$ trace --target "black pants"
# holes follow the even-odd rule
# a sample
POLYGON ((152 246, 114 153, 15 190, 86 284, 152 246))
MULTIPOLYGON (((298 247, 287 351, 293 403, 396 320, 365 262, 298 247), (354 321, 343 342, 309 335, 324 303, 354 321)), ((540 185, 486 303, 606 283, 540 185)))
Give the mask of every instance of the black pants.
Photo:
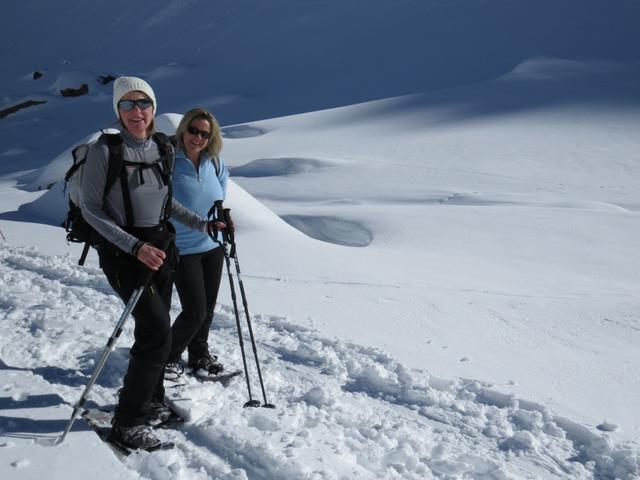
MULTIPOLYGON (((143 424, 149 411, 150 400, 164 400, 164 367, 167 361, 171 344, 170 311, 175 262, 174 247, 170 247, 167 251, 168 255, 162 267, 154 273, 151 281, 142 294, 132 313, 135 322, 134 333, 135 341, 130 350, 130 359, 114 418, 115 423, 128 426, 143 424)), ((126 304, 139 286, 144 275, 148 271, 144 265, 132 256, 113 248, 100 251, 100 265, 110 284, 126 304)), ((149 237, 174 235, 168 232, 153 232, 153 236, 145 233, 138 237, 150 241, 149 237)), ((161 241, 152 241, 156 246, 160 246, 161 241)))
POLYGON ((184 350, 188 349, 189 361, 194 361, 209 354, 208 337, 220 284, 224 259, 224 251, 222 247, 218 247, 204 253, 180 256, 179 263, 175 278, 175 282, 182 308, 172 327, 172 343, 168 362, 178 362, 184 350))

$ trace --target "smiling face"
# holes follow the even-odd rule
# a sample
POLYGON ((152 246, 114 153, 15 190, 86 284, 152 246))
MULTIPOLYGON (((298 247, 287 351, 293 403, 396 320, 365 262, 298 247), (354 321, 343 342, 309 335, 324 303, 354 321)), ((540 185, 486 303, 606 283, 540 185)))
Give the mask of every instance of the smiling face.
POLYGON ((182 142, 186 156, 193 161, 198 161, 202 151, 207 148, 210 138, 212 130, 212 127, 206 119, 202 118, 195 118, 189 125, 182 137, 182 142))
MULTIPOLYGON (((118 110, 120 118, 126 130, 136 138, 142 140, 146 139, 149 127, 152 121, 154 109, 153 106, 143 109, 138 105, 133 106, 129 111, 119 105, 118 110)), ((139 91, 132 91, 123 96, 120 101, 129 100, 134 101, 138 100, 149 99, 147 95, 139 91)))

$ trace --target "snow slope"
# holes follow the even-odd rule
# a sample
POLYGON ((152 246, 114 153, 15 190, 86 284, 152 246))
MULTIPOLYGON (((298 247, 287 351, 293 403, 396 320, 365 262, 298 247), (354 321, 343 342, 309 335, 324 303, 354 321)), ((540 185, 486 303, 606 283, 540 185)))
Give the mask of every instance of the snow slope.
MULTIPOLYGON (((631 478, 638 472, 639 450, 613 443, 606 436, 554 413, 541 403, 522 400, 480 381, 442 378, 421 370, 410 369, 380 350, 328 338, 316 330, 281 317, 261 314, 254 317, 268 399, 277 409, 241 409, 247 395, 242 380, 227 388, 191 382, 184 388, 168 388, 169 395, 189 421, 183 429, 160 433, 177 444, 177 450, 131 456, 124 465, 146 478, 186 479, 209 478, 454 478, 576 478, 631 478)), ((58 447, 39 446, 38 441, 54 438, 60 433, 82 386, 87 378, 122 307, 97 268, 77 269, 72 258, 45 256, 30 248, 1 246, 3 322, 13 322, 13 329, 3 336, 0 351, 4 359, 0 373, 7 397, 2 403, 3 478, 81 478, 108 468, 107 478, 124 478, 123 470, 80 420, 66 442, 58 447), (77 460, 87 448, 98 461, 89 466, 77 460), (73 464, 66 467, 49 459, 72 454, 73 464)), ((128 355, 125 346, 133 340, 130 323, 92 394, 89 404, 112 405, 128 355)), ((218 353, 229 363, 240 364, 234 318, 230 306, 222 305, 217 311, 216 327, 212 333, 218 353)), ((254 395, 261 399, 254 374, 254 395)))
MULTIPOLYGON (((373 100, 476 83, 501 76, 528 58, 542 56, 567 59, 638 60, 640 4, 633 0, 616 0, 613 6, 600 0, 520 0, 516 2, 505 0, 368 0, 365 5, 359 0, 215 0, 167 0, 130 2, 126 0, 94 0, 89 9, 84 0, 67 0, 61 4, 38 0, 29 2, 8 0, 0 24, 0 61, 4 68, 0 81, 0 109, 31 99, 47 102, 5 118, 0 133, 1 153, 17 148, 24 168, 40 167, 75 140, 112 122, 111 85, 100 83, 101 77, 135 73, 148 79, 156 91, 160 112, 184 112, 197 103, 213 110, 224 125, 306 112, 373 100), (86 82, 90 93, 83 97, 60 97, 60 88, 77 87, 86 82), (38 143, 33 143, 30 130, 36 126, 41 133, 38 143), (34 70, 44 75, 33 81, 34 70)), ((637 96, 630 95, 623 100, 637 105, 637 96)))

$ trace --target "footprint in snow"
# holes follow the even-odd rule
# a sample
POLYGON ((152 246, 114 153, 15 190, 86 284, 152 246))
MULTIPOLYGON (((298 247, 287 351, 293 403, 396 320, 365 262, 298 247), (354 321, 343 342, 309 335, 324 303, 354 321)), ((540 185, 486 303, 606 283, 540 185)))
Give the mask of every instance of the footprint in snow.
POLYGON ((596 426, 597 429, 604 432, 613 432, 617 430, 619 426, 614 423, 607 420, 605 420, 600 424, 596 426))
POLYGON ((246 138, 250 138, 260 136, 266 134, 268 130, 250 125, 236 125, 222 128, 222 133, 225 138, 237 139, 246 138))

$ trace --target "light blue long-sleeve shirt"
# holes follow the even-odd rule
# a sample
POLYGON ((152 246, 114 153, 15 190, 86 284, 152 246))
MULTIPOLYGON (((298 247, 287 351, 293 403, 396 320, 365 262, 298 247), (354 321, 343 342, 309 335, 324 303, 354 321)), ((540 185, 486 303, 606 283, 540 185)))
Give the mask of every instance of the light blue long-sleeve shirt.
MULTIPOLYGON (((212 160, 208 158, 201 158, 198 170, 182 151, 178 150, 176 154, 176 158, 173 176, 173 196, 181 205, 205 218, 215 201, 225 199, 229 172, 220 158, 219 174, 216 174, 216 169, 212 160)), ((175 222, 176 232, 176 242, 180 255, 185 255, 201 253, 211 250, 219 245, 215 242, 205 233, 193 230, 179 222, 175 222)), ((217 240, 222 241, 221 234, 217 233, 217 240)))

